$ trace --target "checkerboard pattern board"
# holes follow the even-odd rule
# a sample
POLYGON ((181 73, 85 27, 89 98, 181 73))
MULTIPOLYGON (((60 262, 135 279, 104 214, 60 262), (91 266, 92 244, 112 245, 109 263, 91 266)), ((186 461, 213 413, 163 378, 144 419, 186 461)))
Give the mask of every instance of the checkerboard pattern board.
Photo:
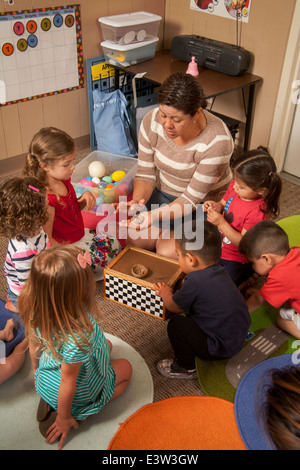
POLYGON ((110 299, 152 315, 156 317, 163 318, 163 300, 155 294, 155 291, 149 288, 109 274, 105 274, 105 294, 106 298, 110 299))

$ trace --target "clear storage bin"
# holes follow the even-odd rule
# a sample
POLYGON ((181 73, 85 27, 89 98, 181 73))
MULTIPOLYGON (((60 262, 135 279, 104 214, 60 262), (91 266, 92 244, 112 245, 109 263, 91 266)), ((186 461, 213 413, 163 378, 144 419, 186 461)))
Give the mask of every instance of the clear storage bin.
POLYGON ((119 201, 120 196, 126 196, 133 190, 133 184, 137 168, 137 159, 103 152, 97 150, 94 151, 77 164, 73 173, 71 181, 78 198, 85 191, 89 190, 95 197, 97 202, 97 206, 94 210, 95 213, 103 203, 113 203, 119 201), (89 172, 89 164, 95 161, 98 161, 105 165, 105 177, 109 177, 113 173, 117 171, 123 171, 126 173, 124 177, 109 188, 109 181, 106 187, 89 186, 92 183, 86 183, 88 177, 90 177, 89 172), (85 180, 84 184, 80 181, 85 180))
POLYGON ((108 41, 114 43, 122 45, 130 44, 152 39, 158 36, 159 25, 162 18, 158 15, 143 11, 110 16, 99 18, 98 20, 101 26, 104 41, 108 41))
POLYGON ((155 54, 158 38, 154 38, 154 39, 144 42, 125 45, 114 44, 104 40, 101 44, 106 59, 110 64, 115 65, 120 65, 126 67, 151 59, 155 54))

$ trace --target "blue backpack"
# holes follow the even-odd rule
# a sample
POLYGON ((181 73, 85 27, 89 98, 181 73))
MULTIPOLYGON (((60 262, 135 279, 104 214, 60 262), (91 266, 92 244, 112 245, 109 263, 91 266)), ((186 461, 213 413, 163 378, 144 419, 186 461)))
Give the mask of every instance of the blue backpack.
POLYGON ((101 90, 93 90, 93 114, 94 128, 98 150, 109 153, 126 156, 135 157, 137 156, 137 152, 130 134, 130 129, 129 118, 127 110, 127 102, 125 96, 119 89, 109 93, 99 91, 101 90))

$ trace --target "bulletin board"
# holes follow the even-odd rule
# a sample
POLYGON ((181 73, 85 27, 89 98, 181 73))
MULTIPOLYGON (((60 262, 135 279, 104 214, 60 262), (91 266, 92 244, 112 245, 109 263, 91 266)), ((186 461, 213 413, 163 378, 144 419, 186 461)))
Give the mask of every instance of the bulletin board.
POLYGON ((199 11, 212 15, 220 16, 224 18, 232 19, 236 19, 240 20, 244 22, 248 22, 250 13, 251 0, 190 0, 190 7, 191 9, 199 11))
POLYGON ((41 97, 67 92, 84 86, 83 59, 80 8, 80 4, 70 6, 56 7, 8 12, 0 12, 0 106, 4 106, 19 102, 24 102, 41 97))

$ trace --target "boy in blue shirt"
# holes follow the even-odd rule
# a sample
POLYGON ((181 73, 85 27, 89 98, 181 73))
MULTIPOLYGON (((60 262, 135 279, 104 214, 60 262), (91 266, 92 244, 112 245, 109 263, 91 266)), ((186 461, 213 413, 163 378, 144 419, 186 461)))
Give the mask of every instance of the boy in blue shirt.
POLYGON ((175 314, 169 320, 167 329, 170 342, 174 351, 175 359, 166 359, 159 362, 157 366, 159 372, 169 378, 177 378, 196 379, 195 356, 207 360, 216 360, 230 358, 241 350, 245 341, 251 321, 248 309, 241 294, 223 266, 219 264, 222 246, 222 240, 218 228, 209 222, 204 221, 204 242, 202 248, 193 250, 186 250, 186 245, 193 243, 183 235, 182 239, 176 239, 176 249, 181 269, 186 273, 182 287, 174 293, 171 287, 163 283, 155 284, 157 295, 161 296, 167 309, 175 314))

